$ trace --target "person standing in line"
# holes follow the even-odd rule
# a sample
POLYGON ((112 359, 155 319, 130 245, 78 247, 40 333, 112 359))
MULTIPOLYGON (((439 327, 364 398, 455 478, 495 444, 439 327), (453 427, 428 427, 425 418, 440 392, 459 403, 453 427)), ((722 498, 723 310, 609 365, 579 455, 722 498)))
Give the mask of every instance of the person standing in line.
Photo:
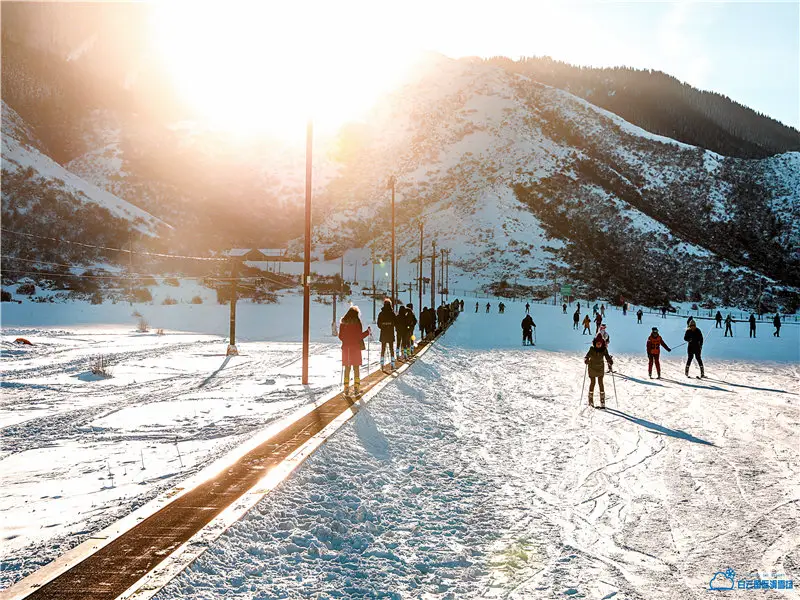
POLYGON ((391 302, 388 298, 384 300, 384 304, 378 316, 377 323, 380 332, 381 354, 380 362, 382 371, 385 365, 385 358, 387 347, 390 352, 391 369, 395 369, 395 351, 394 347, 395 337, 395 316, 391 302))
POLYGON ((579 310, 576 310, 573 314, 573 329, 577 330, 578 328, 579 330, 580 315, 579 310))
POLYGON ((642 324, 642 320, 643 312, 640 308, 636 313, 637 317, 637 324, 642 324))
POLYGON ((722 328, 722 322, 723 318, 720 311, 719 310, 716 312, 715 319, 716 324, 715 328, 722 328))
POLYGON ((725 319, 725 326, 724 337, 728 337, 729 332, 732 338, 733 337, 732 324, 734 321, 731 314, 729 313, 725 319))
POLYGON ((749 320, 749 333, 750 333, 749 337, 751 338, 755 338, 756 336, 756 319, 755 315, 751 313, 749 320))
POLYGON ((408 359, 413 355, 414 347, 412 339, 418 321, 413 311, 413 304, 409 303, 407 306, 405 321, 405 328, 404 332, 405 336, 404 344, 405 348, 405 355, 408 359))
POLYGON ((342 343, 342 363, 344 367, 344 395, 350 395, 350 372, 352 367, 354 374, 354 391, 356 395, 360 394, 360 366, 362 362, 361 347, 363 340, 372 332, 370 328, 363 332, 360 316, 360 312, 357 306, 352 306, 341 319, 338 336, 342 343))
POLYGON ((591 321, 589 317, 588 312, 584 317, 582 324, 583 324, 584 328, 582 334, 592 333, 591 332, 590 330, 591 326, 591 321))
POLYGON ((701 355, 703 343, 703 336, 701 331, 697 326, 693 319, 689 325, 685 333, 684 339, 687 343, 687 349, 688 357, 685 369, 685 374, 688 378, 691 363, 693 358, 696 359, 701 373, 700 377, 704 378, 704 367, 701 355))
POLYGON ((648 359, 648 374, 651 379, 653 366, 655 364, 658 379, 661 379, 660 363, 659 359, 660 355, 660 348, 663 346, 669 353, 671 351, 659 334, 658 329, 659 328, 653 327, 651 333, 646 342, 646 348, 648 359))
POLYGON ((404 356, 404 351, 406 319, 406 307, 400 303, 395 319, 396 355, 397 359, 402 361, 404 356))
POLYGON ((774 337, 780 337, 780 329, 782 324, 781 320, 780 315, 777 311, 773 319, 773 324, 775 327, 775 331, 773 334, 774 337))
POLYGON ((586 355, 584 361, 587 366, 587 371, 590 378, 588 401, 589 406, 594 407, 594 402, 593 395, 596 382, 599 386, 600 402, 599 408, 605 409, 605 394, 603 381, 604 373, 604 360, 608 363, 609 371, 613 366, 613 360, 609 355, 606 347, 603 342, 602 338, 596 337, 593 342, 586 355))

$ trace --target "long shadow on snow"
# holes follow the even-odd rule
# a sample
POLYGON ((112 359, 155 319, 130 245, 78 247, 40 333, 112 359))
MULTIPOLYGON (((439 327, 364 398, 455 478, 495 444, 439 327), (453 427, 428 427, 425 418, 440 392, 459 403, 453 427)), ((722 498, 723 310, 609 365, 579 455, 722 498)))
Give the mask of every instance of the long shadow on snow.
POLYGON ((216 370, 203 381, 197 388, 201 388, 205 386, 220 373, 220 371, 224 369, 227 365, 231 358, 231 356, 226 356, 220 367, 216 370))
POLYGON ((644 419, 638 418, 618 410, 619 409, 606 408, 604 412, 621 417, 643 427, 647 428, 651 432, 655 434, 659 434, 686 440, 692 442, 716 447, 715 444, 702 439, 680 430, 671 429, 644 419))
POLYGON ((795 392, 791 392, 786 390, 767 388, 746 385, 733 383, 721 380, 708 378, 703 378, 717 383, 738 387, 761 391, 779 393, 784 393, 788 394, 797 395, 795 392))
POLYGON ((700 389, 713 390, 711 391, 733 392, 727 389, 712 385, 709 386, 699 385, 683 382, 673 379, 664 377, 662 380, 677 384, 683 386, 695 388, 700 389))
POLYGON ((645 380, 633 377, 629 375, 624 374, 617 372, 613 373, 623 379, 628 380, 642 384, 661 387, 666 387, 661 384, 656 382, 645 380))

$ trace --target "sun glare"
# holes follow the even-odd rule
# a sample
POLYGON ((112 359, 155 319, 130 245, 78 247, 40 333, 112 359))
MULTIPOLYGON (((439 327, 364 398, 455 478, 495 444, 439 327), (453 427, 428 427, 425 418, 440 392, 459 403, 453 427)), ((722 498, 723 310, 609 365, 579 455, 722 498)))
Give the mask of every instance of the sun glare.
POLYGON ((380 96, 399 82, 412 59, 412 53, 374 27, 366 25, 353 15, 368 14, 375 20, 375 5, 364 4, 362 14, 358 9, 347 10, 338 2, 221 2, 209 3, 175 0, 158 3, 154 7, 152 26, 157 49, 181 93, 212 126, 241 134, 264 133, 296 137, 309 117, 313 118, 317 130, 334 131, 345 122, 362 118, 380 96))

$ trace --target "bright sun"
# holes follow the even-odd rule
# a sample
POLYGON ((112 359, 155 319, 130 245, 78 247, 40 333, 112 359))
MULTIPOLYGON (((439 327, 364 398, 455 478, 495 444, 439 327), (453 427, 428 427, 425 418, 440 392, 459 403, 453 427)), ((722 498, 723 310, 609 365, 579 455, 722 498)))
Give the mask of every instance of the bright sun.
POLYGON ((214 126, 239 133, 261 132, 296 137, 309 117, 314 118, 315 128, 333 131, 346 121, 363 117, 379 96, 398 82, 411 60, 411 53, 400 50, 396 39, 390 40, 375 26, 364 26, 355 15, 370 14, 374 19, 376 3, 364 4, 362 13, 357 9, 346 10, 337 2, 198 2, 170 0, 155 4, 152 23, 157 49, 185 98, 214 126))

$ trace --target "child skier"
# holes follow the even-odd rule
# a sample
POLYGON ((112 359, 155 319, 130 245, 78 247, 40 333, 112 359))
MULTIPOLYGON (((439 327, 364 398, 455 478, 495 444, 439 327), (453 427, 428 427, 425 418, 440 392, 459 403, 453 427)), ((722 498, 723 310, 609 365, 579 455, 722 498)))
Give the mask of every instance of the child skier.
POLYGON ((613 366, 613 362, 601 337, 597 336, 594 340, 585 357, 585 361, 590 379, 590 383, 588 401, 589 406, 594 407, 593 393, 596 381, 599 385, 600 403, 600 409, 605 409, 605 394, 603 381, 604 373, 604 359, 608 364, 610 370, 613 366))
POLYGON ((657 327, 653 327, 650 335, 647 339, 646 348, 648 359, 648 374, 651 379, 652 375, 653 363, 656 366, 657 378, 661 378, 659 357, 661 345, 669 352, 672 350, 668 347, 659 334, 657 327))

